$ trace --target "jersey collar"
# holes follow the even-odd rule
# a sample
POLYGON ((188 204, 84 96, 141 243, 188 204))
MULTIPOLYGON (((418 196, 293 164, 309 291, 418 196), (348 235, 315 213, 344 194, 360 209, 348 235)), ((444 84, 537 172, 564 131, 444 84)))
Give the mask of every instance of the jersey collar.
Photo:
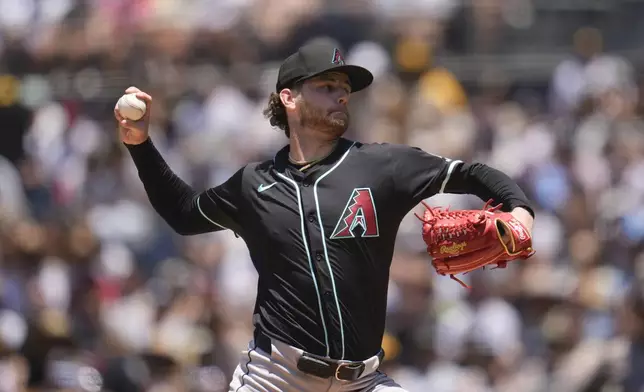
MULTIPOLYGON (((314 165, 318 167, 325 167, 334 163, 352 146, 354 142, 344 138, 339 138, 338 145, 330 155, 314 165)), ((274 167, 278 172, 283 173, 286 169, 290 167, 295 169, 295 166, 290 163, 289 158, 289 154, 290 146, 287 144, 277 152, 273 160, 274 167)), ((315 172, 315 166, 305 171, 308 172, 315 172)))

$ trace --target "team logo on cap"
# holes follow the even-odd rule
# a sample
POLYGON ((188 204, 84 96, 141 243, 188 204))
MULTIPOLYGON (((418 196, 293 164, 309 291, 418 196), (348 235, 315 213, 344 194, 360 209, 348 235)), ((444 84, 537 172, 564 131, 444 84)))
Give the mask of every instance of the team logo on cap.
POLYGON ((345 61, 340 51, 336 48, 335 47, 333 54, 332 62, 333 64, 344 65, 345 63, 345 61))

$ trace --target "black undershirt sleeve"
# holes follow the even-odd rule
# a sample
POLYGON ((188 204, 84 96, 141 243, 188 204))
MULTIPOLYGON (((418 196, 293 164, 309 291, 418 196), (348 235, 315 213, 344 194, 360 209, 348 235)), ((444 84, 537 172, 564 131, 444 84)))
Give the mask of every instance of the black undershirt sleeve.
POLYGON ((475 195, 484 201, 492 199, 494 205, 499 203, 503 203, 502 210, 509 212, 516 208, 521 207, 527 210, 534 217, 535 213, 526 195, 516 182, 503 172, 481 163, 462 163, 455 167, 444 189, 444 193, 461 194, 470 194, 475 195))
POLYGON ((494 204, 503 203, 502 211, 509 211, 518 207, 524 207, 534 218, 534 212, 527 197, 515 181, 501 171, 481 163, 465 163, 458 160, 454 160, 428 153, 419 148, 403 145, 390 145, 388 150, 390 155, 392 175, 396 189, 397 201, 403 204, 403 208, 407 211, 415 206, 421 201, 440 193, 461 194, 467 194, 474 195, 485 201, 492 199, 494 204))
POLYGON ((168 224, 176 233, 183 235, 192 235, 229 229, 237 233, 241 233, 239 217, 243 168, 236 172, 232 177, 222 184, 199 193, 183 181, 172 171, 150 139, 138 145, 125 145, 133 160, 150 202, 154 209, 168 224))

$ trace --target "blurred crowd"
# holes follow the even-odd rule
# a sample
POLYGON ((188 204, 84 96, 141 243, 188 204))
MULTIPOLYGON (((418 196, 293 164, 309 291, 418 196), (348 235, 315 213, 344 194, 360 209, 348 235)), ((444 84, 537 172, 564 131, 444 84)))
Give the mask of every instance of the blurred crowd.
MULTIPOLYGON (((352 127, 347 136, 366 142, 406 143, 446 157, 488 163, 516 179, 536 205, 537 217, 534 232, 536 255, 528 261, 464 276, 471 292, 432 271, 412 212, 401 226, 391 273, 384 370, 410 391, 644 392, 644 66, 642 62, 644 1, 435 0, 0 0, 0 392, 39 392, 225 392, 239 353, 251 338, 256 276, 243 241, 227 231, 183 238, 172 232, 150 207, 129 156, 117 139, 112 107, 124 90, 133 84, 154 96, 152 136, 173 170, 198 190, 219 184, 246 162, 270 158, 287 140, 261 116, 281 60, 307 40, 329 35, 343 44, 347 61, 368 67, 376 76, 373 87, 352 97, 352 127)), ((427 202, 457 208, 480 208, 484 202, 468 195, 437 195, 427 202)))

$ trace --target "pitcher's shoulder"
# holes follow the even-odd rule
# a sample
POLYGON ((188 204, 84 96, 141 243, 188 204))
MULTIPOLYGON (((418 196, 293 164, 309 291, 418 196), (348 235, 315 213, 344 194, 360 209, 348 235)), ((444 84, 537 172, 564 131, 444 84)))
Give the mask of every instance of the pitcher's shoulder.
POLYGON ((357 153, 361 154, 365 154, 367 156, 377 156, 377 157, 389 159, 397 154, 409 152, 417 148, 409 145, 395 143, 385 142, 377 142, 361 143, 357 142, 354 146, 357 153))
POLYGON ((250 162, 244 165, 241 170, 243 171, 244 182, 249 182, 254 185, 259 179, 263 179, 270 175, 271 172, 274 167, 274 162, 271 160, 267 160, 263 161, 256 161, 250 162))
POLYGON ((268 160, 251 162, 246 165, 246 169, 247 171, 258 172, 263 172, 268 171, 274 166, 275 162, 271 159, 266 159, 268 160))

